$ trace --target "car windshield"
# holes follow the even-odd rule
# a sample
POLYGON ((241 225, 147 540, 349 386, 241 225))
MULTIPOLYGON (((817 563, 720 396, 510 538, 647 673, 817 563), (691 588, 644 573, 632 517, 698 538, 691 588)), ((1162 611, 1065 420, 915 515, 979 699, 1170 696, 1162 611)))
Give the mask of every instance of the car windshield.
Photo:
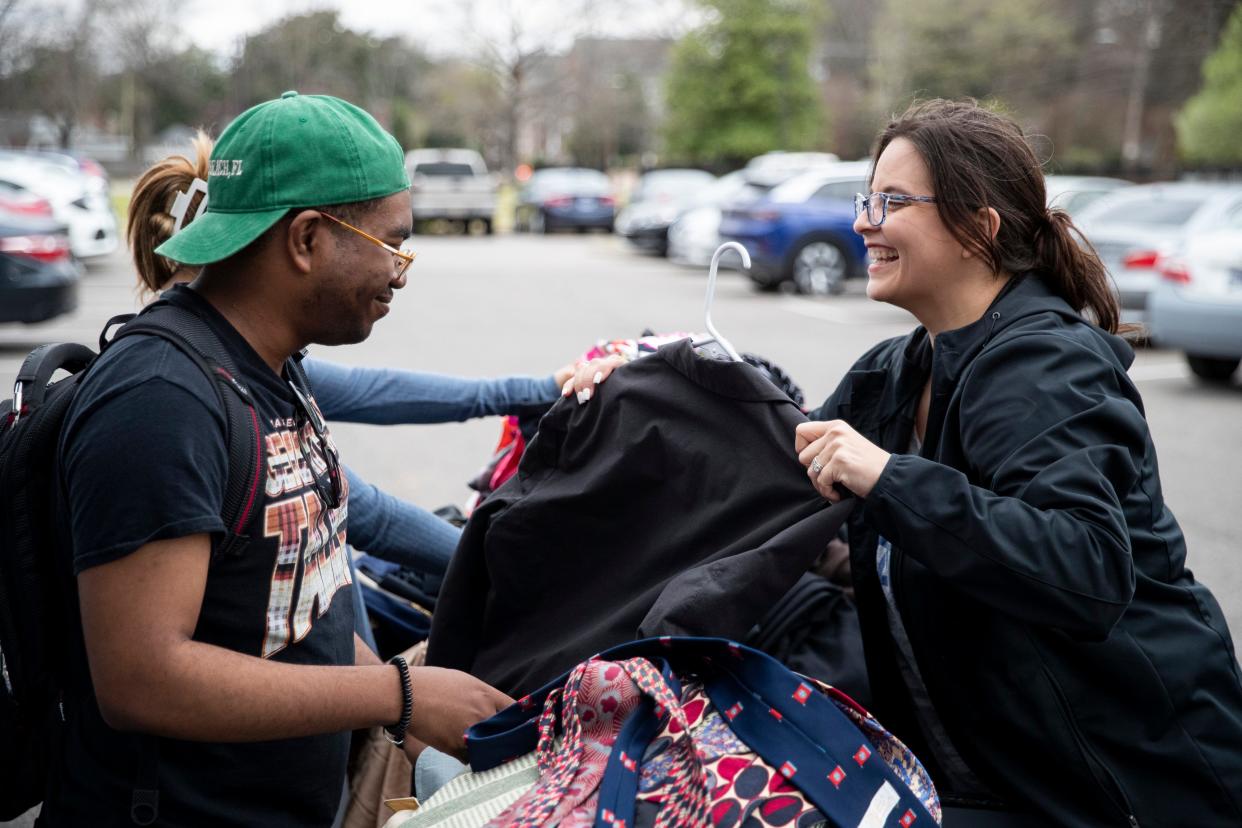
POLYGON ((467 177, 475 174, 470 164, 447 162, 427 162, 418 164, 414 170, 414 174, 432 177, 467 177))
POLYGON ((530 186, 534 190, 541 193, 557 192, 601 195, 609 193, 610 183, 606 175, 598 171, 586 169, 568 169, 566 170, 551 170, 538 173, 532 178, 530 186))
POLYGON ((633 201, 648 200, 670 200, 690 194, 700 190, 715 180, 712 174, 696 170, 675 170, 649 173, 641 178, 634 194, 633 201))
POLYGON ((1103 207, 1091 217, 1092 223, 1107 224, 1131 224, 1151 226, 1179 227, 1186 224, 1197 210, 1202 206, 1203 201, 1184 198, 1154 198, 1152 199, 1126 199, 1109 207, 1103 207))
POLYGON ((773 188, 769 185, 752 182, 747 182, 732 198, 729 203, 735 205, 742 205, 752 203, 758 201, 770 192, 773 188))
POLYGON ((816 199, 827 199, 852 201, 856 194, 867 189, 867 179, 857 179, 826 183, 815 191, 811 198, 816 199))

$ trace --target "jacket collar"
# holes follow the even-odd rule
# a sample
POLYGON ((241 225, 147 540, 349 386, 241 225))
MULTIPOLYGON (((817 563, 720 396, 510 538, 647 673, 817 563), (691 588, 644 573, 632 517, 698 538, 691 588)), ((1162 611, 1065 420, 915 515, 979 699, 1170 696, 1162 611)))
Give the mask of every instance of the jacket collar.
POLYGON ((783 402, 793 404, 789 397, 750 365, 697 354, 689 338, 660 347, 650 358, 660 358, 692 382, 712 392, 741 401, 754 402, 783 402))
MULTIPOLYGON (((1081 315, 1072 309, 1064 299, 1052 291, 1042 277, 1032 272, 1013 277, 1005 286, 982 317, 970 325, 937 336, 935 351, 938 363, 942 364, 948 377, 955 380, 983 346, 1007 328, 1024 318, 1045 313, 1054 313, 1074 323, 1085 324, 1081 315)), ((1128 370, 1134 359, 1133 349, 1120 337, 1096 329, 1097 334, 1105 341, 1123 367, 1128 370)))
MULTIPOLYGON (((882 367, 851 371, 853 409, 868 424, 887 422, 912 408, 913 400, 933 372, 937 389, 952 386, 987 343, 1021 319, 1043 313, 1052 312, 1080 323, 1082 318, 1035 273, 1027 273, 1011 278, 979 319, 961 328, 941 333, 936 339, 934 349, 925 327, 919 326, 906 337, 899 358, 882 367)), ((1121 338, 1100 332, 1125 368, 1133 362, 1133 351, 1121 338)))
POLYGON ((1062 314, 1076 319, 1080 318, 1063 299, 1053 294, 1041 278, 1030 274, 1020 274, 1010 279, 1001 290, 982 316, 974 322, 961 328, 941 333, 935 340, 935 363, 948 381, 956 381, 963 370, 992 338, 1021 318, 1050 311, 1062 314))

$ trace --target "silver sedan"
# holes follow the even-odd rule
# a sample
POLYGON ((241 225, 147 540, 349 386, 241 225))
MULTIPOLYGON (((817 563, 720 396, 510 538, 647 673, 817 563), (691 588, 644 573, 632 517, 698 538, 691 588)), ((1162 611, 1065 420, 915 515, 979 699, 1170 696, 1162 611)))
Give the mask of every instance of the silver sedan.
POLYGON ((1178 251, 1162 260, 1159 267, 1162 279, 1150 296, 1149 315, 1152 336, 1160 346, 1184 351, 1192 372, 1202 379, 1212 382, 1228 382, 1242 361, 1242 215, 1240 211, 1233 227, 1189 236, 1178 251))

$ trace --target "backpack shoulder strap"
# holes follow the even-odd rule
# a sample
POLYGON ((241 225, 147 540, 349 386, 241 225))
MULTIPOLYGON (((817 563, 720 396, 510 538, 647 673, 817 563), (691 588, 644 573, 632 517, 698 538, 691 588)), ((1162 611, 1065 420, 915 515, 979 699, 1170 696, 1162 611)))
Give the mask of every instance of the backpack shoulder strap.
MULTIPOLYGON (((252 395, 239 379, 233 359, 219 338, 203 318, 189 308, 161 298, 136 315, 119 316, 109 320, 100 336, 101 353, 121 339, 132 336, 155 336, 173 345, 195 364, 209 380, 225 413, 227 426, 228 473, 222 511, 227 533, 214 549, 214 555, 239 555, 250 539, 243 531, 258 503, 262 469, 262 433, 252 395), (121 327, 111 339, 107 339, 108 330, 119 323, 121 327)), ((131 820, 138 825, 154 825, 159 815, 159 790, 158 786, 159 740, 153 737, 140 739, 137 772, 131 795, 131 820)))
POLYGON ((310 397, 310 383, 305 368, 302 363, 306 355, 306 351, 304 350, 295 354, 286 361, 286 371, 290 380, 297 384, 304 394, 310 397))
POLYGON ((248 389, 239 379, 233 360, 218 337, 203 318, 189 309, 160 299, 120 329, 106 347, 123 338, 140 335, 156 336, 170 343, 188 357, 211 381, 226 415, 228 448, 228 475, 222 513, 228 533, 215 549, 216 554, 239 554, 250 538, 242 533, 258 503, 261 478, 262 432, 253 399, 248 389))

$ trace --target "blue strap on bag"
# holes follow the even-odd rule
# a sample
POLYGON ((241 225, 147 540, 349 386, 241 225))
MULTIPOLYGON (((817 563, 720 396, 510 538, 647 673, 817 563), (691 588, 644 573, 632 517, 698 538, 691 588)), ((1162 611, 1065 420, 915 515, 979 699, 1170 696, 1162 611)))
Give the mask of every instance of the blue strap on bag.
MULTIPOLYGON (((829 698, 770 656, 728 640, 712 638, 666 637, 630 642, 607 650, 594 658, 610 661, 644 657, 655 664, 678 698, 681 690, 677 675, 698 677, 716 709, 738 737, 809 799, 832 825, 901 827, 936 825, 924 804, 879 755, 873 743, 829 698)), ((661 727, 662 721, 648 698, 625 722, 612 750, 600 786, 596 828, 610 828, 613 822, 603 821, 603 813, 632 826, 641 770, 632 762, 623 762, 621 757, 641 757, 661 727)), ((471 766, 477 773, 537 749, 537 722, 548 695, 565 682, 568 672, 491 718, 472 727, 466 735, 471 766)))

